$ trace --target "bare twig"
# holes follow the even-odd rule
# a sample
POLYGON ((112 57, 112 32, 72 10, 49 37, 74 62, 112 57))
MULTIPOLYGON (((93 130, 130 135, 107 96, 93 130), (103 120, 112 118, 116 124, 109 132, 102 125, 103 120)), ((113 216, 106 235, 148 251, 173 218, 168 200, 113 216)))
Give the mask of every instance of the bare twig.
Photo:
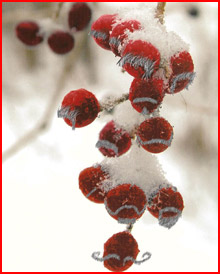
MULTIPOLYGON (((80 53, 83 47, 84 42, 85 44, 85 39, 88 39, 86 32, 83 38, 82 36, 81 44, 76 48, 75 47, 73 53, 72 51, 72 56, 68 55, 68 56, 62 72, 59 77, 57 83, 56 88, 41 120, 35 125, 33 129, 28 132, 22 137, 16 141, 13 145, 2 154, 2 160, 3 162, 12 156, 17 152, 34 140, 39 135, 49 127, 52 118, 58 103, 59 98, 68 75, 73 67, 73 63, 74 64, 78 62, 76 60, 80 57, 80 53)), ((54 18, 58 18, 56 17, 59 16, 62 5, 58 5, 58 8, 55 13, 54 18)))
POLYGON ((59 77, 57 82, 56 89, 53 94, 51 99, 50 100, 45 112, 40 122, 35 125, 33 129, 28 132, 22 137, 16 141, 13 145, 2 154, 2 161, 5 161, 31 142, 39 135, 49 127, 52 118, 54 113, 64 84, 74 63, 76 63, 76 58, 78 58, 79 54, 79 52, 74 52, 74 57, 72 58, 68 57, 66 61, 66 63, 62 72, 59 77), (75 62, 72 61, 74 60, 75 62))

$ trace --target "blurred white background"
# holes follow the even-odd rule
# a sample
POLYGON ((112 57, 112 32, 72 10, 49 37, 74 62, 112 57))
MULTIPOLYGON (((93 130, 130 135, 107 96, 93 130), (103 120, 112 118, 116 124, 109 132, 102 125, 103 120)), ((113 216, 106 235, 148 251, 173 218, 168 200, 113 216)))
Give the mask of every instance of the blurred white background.
MULTIPOLYGON (((83 87, 95 93, 99 99, 106 93, 119 94, 128 92, 132 77, 125 73, 115 64, 118 60, 113 54, 98 47, 88 34, 89 28, 75 35, 76 44, 75 51, 65 56, 58 56, 51 52, 45 43, 34 50, 27 49, 15 38, 14 27, 19 21, 30 19, 40 19, 50 16, 56 7, 56 3, 5 3, 3 8, 3 153, 38 123, 44 116, 49 104, 52 115, 48 128, 16 153, 7 158, 3 163, 3 271, 8 272, 42 271, 67 272, 94 272, 107 271, 102 264, 92 259, 91 254, 95 251, 103 251, 103 243, 114 234, 124 230, 125 226, 119 224, 109 216, 103 205, 95 204, 86 199, 78 188, 78 175, 81 170, 101 161, 103 157, 95 147, 99 132, 106 123, 105 119, 98 119, 87 127, 73 131, 61 119, 57 119, 56 111, 64 95, 71 90, 83 87), (68 60, 73 60, 67 73, 63 73, 64 67, 68 60), (53 99, 56 89, 60 90, 57 101, 53 99)), ((169 230, 159 226, 157 220, 147 212, 143 216, 135 225, 132 233, 139 245, 140 255, 146 251, 152 252, 152 258, 140 266, 134 265, 127 271, 140 272, 177 272, 186 271, 198 272, 217 271, 217 219, 217 156, 218 152, 217 139, 218 109, 217 100, 218 96, 217 81, 217 32, 218 18, 217 3, 188 3, 167 3, 165 20, 168 30, 174 30, 187 42, 191 45, 190 51, 193 58, 197 75, 193 84, 189 89, 173 96, 165 96, 161 113, 174 127, 175 134, 172 146, 158 157, 170 182, 178 188, 184 198, 185 207, 182 217, 176 225, 169 230)), ((119 6, 134 6, 142 9, 147 7, 147 3, 109 3, 90 3, 93 11, 93 21, 104 13, 114 13, 119 6)), ((60 19, 65 23, 65 5, 60 19)), ((157 3, 148 3, 151 7, 157 3)))

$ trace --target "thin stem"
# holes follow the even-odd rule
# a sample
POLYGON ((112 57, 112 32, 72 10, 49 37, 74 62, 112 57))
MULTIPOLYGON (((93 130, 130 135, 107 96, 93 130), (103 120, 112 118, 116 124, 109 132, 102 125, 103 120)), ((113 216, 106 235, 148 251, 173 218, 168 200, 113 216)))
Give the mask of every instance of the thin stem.
POLYGON ((55 20, 58 19, 60 15, 61 10, 63 6, 64 2, 59 2, 57 5, 56 11, 54 13, 52 17, 54 21, 55 20))
POLYGON ((156 14, 155 17, 158 18, 160 23, 163 24, 164 24, 164 14, 165 10, 166 2, 158 2, 156 10, 156 14))
POLYGON ((131 232, 133 228, 134 224, 130 224, 128 225, 126 230, 131 233, 131 232))

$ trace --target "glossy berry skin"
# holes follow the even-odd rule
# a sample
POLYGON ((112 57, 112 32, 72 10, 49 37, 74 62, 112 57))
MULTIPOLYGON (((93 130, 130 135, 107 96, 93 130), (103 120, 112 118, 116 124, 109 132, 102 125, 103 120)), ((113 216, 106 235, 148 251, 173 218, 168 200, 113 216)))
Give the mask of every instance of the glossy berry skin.
POLYGON ((162 152, 168 148, 171 144, 173 137, 173 129, 169 122, 164 119, 165 118, 159 117, 156 117, 148 119, 141 123, 137 131, 137 142, 146 150, 152 153, 158 153, 162 152))
POLYGON ((98 147, 100 152, 105 156, 110 157, 118 157, 125 153, 130 149, 131 145, 131 138, 129 134, 124 130, 120 128, 119 128, 115 125, 114 121, 110 121, 110 122, 106 124, 99 134, 99 141, 97 142, 96 147, 98 147))
POLYGON ((169 88, 165 91, 168 93, 172 94, 177 93, 186 88, 193 82, 195 75, 194 70, 194 66, 193 61, 191 56, 188 52, 184 51, 177 54, 171 57, 170 62, 170 66, 172 70, 172 72, 171 76, 169 80, 169 88))
POLYGON ((137 186, 135 185, 127 184, 123 184, 117 186, 109 191, 106 196, 104 201, 106 209, 110 215, 120 223, 129 224, 135 223, 137 219, 141 217, 144 212, 146 208, 147 199, 145 194, 143 190, 137 186))
POLYGON ((183 199, 180 193, 175 189, 171 187, 167 187, 169 188, 164 188, 158 189, 156 193, 154 193, 149 197, 148 202, 148 206, 147 208, 150 213, 155 217, 159 219, 161 225, 162 225, 168 228, 172 227, 177 221, 181 214, 184 207, 183 199))
POLYGON ((69 92, 63 99, 61 108, 58 112, 58 117, 62 117, 66 123, 74 129, 76 127, 78 128, 86 126, 93 122, 96 118, 100 110, 100 106, 98 101, 93 93, 84 89, 77 89, 79 90, 74 90, 69 92))
POLYGON ((101 166, 96 166, 98 167, 91 167, 87 168, 80 172, 79 177, 79 187, 82 192, 86 198, 87 198, 91 201, 97 203, 104 203, 104 199, 106 195, 105 191, 102 187, 103 182, 109 177, 107 173, 102 170, 101 166))
POLYGON ((122 57, 119 62, 119 65, 123 67, 129 74, 136 78, 141 79, 147 79, 151 78, 154 73, 158 70, 160 62, 160 54, 157 48, 152 45, 152 44, 145 41, 139 40, 130 40, 128 42, 123 50, 121 55, 122 57))
POLYGON ((104 260, 104 266, 111 271, 124 271, 130 267, 133 263, 133 261, 129 258, 133 258, 135 260, 139 252, 138 245, 136 241, 132 235, 128 232, 124 231, 113 235, 112 237, 108 239, 104 245, 104 249, 103 258, 107 258, 109 259, 104 260), (109 255, 112 255, 112 257, 108 256, 111 258, 106 257, 109 255), (115 257, 114 259, 114 255, 116 255, 115 257))
POLYGON ((111 50, 109 43, 110 35, 111 30, 112 32, 112 24, 116 23, 115 22, 116 14, 111 15, 107 14, 108 15, 103 15, 100 17, 92 24, 90 33, 93 38, 98 45, 104 49, 109 50, 111 50))
POLYGON ((15 28, 17 38, 26 45, 29 46, 35 46, 39 44, 43 41, 43 36, 39 34, 39 31, 40 29, 37 23, 30 21, 23 21, 25 22, 21 22, 16 26, 16 30, 15 28))
POLYGON ((70 33, 62 31, 56 31, 49 36, 48 40, 48 44, 51 50, 57 54, 65 54, 69 52, 73 49, 74 45, 74 39, 72 35, 70 33))
POLYGON ((134 79, 131 85, 129 93, 129 99, 131 103, 133 108, 139 112, 144 114, 148 114, 154 111, 161 103, 164 97, 163 80, 155 79, 141 80, 143 79, 134 79))
POLYGON ((132 32, 131 33, 141 28, 141 24, 136 20, 128 20, 130 21, 125 21, 116 25, 112 30, 109 42, 111 49, 116 56, 120 56, 119 47, 119 46, 123 46, 124 42, 127 38, 128 36, 128 32, 132 32))
POLYGON ((69 26, 72 30, 73 27, 76 31, 81 31, 87 27, 91 19, 91 10, 89 6, 85 3, 81 2, 80 2, 73 4, 73 5, 68 14, 68 22, 69 26))

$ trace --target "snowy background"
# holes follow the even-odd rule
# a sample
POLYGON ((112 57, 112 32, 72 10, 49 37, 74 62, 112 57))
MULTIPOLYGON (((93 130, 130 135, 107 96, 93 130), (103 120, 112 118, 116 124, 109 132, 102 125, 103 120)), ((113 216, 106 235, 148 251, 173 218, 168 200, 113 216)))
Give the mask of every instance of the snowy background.
MULTIPOLYGON (((70 91, 82 87, 94 92, 99 100, 106 94, 116 95, 128 92, 132 77, 115 65, 118 60, 110 51, 106 51, 96 45, 92 38, 88 36, 89 29, 75 35, 76 45, 72 53, 65 56, 57 56, 44 44, 34 50, 27 49, 15 38, 14 26, 20 21, 28 19, 41 19, 52 15, 56 7, 56 3, 3 3, 3 153, 11 148, 15 142, 21 138, 46 116, 50 118, 48 128, 44 131, 37 131, 38 135, 20 149, 3 162, 3 271, 21 272, 46 271, 79 272, 83 271, 94 272, 107 271, 102 264, 92 259, 91 254, 95 251, 103 251, 103 245, 113 234, 124 230, 125 226, 117 223, 106 211, 104 205, 94 204, 84 197, 78 187, 78 175, 81 170, 103 160, 103 156, 95 147, 99 132, 111 116, 102 117, 86 127, 73 131, 62 120, 57 118, 56 111, 64 95, 70 91), (72 59, 70 68, 64 73, 64 66, 72 59)), ((185 206, 182 217, 174 227, 169 230, 158 225, 158 221, 146 211, 142 217, 134 226, 132 234, 138 242, 140 251, 139 258, 146 251, 152 252, 152 258, 140 266, 134 265, 127 271, 144 272, 217 271, 217 155, 218 151, 217 140, 218 107, 217 102, 218 93, 217 86, 217 22, 218 18, 217 3, 167 3, 165 21, 168 30, 175 30, 190 46, 190 52, 193 58, 197 75, 193 84, 188 91, 184 91, 174 96, 166 95, 160 114, 174 126, 174 139, 171 147, 158 156, 168 180, 178 188, 184 199, 185 206)), ((92 22, 102 14, 115 12, 118 7, 137 7, 142 10, 149 6, 156 6, 156 3, 109 3, 90 3, 93 13, 92 22)), ((67 4, 62 11, 60 20, 65 24, 67 4)))

